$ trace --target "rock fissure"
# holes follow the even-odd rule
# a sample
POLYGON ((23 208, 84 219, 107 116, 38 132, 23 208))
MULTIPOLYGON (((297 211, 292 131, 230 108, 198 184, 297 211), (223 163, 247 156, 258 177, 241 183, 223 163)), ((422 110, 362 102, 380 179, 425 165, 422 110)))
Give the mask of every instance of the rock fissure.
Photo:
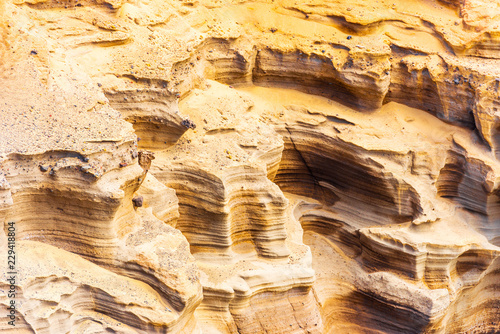
MULTIPOLYGON (((314 333, 498 333, 500 252, 498 77, 500 65, 499 9, 494 1, 472 0, 442 2, 413 0, 246 1, 104 0, 93 1, 9 0, 0 2, 0 220, 0 253, 7 257, 11 224, 16 225, 16 327, 9 326, 9 313, 0 314, 0 331, 8 333, 193 333, 197 334, 314 333)), ((9 306, 7 263, 0 264, 0 305, 9 306)))

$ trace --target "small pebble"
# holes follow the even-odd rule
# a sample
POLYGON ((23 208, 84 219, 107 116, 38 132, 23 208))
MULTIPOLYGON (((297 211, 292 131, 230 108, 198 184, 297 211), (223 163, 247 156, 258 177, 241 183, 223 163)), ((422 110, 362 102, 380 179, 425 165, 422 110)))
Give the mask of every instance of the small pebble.
POLYGON ((188 119, 185 119, 181 121, 181 125, 182 125, 189 129, 189 128, 191 129, 195 129, 196 127, 195 123, 192 121, 188 119))
POLYGON ((142 207, 143 205, 143 197, 141 196, 136 196, 138 197, 134 197, 132 200, 134 204, 134 206, 138 207, 142 207))

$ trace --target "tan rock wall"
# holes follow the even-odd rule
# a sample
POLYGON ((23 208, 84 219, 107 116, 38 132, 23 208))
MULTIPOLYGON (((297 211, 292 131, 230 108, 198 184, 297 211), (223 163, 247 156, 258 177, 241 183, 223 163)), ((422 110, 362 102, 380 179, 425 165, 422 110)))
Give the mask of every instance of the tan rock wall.
POLYGON ((493 333, 500 331, 500 289, 498 283, 500 247, 498 89, 500 78, 499 5, 493 1, 354 0, 304 1, 102 1, 0 0, 0 221, 4 226, 0 235, 0 306, 0 331, 10 333, 493 333), (15 224, 16 273, 11 275, 7 256, 15 224), (15 328, 6 309, 13 299, 16 303, 15 328), (8 296, 14 287, 16 298, 8 296))

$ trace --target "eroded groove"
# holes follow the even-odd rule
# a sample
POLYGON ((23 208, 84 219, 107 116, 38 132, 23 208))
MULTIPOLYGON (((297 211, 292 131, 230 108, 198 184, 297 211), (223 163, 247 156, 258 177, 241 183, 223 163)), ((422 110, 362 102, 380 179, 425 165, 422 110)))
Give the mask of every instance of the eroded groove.
MULTIPOLYGON (((423 333, 498 332, 500 231, 499 182, 499 35, 494 23, 499 13, 477 1, 458 1, 443 6, 431 1, 386 3, 382 1, 290 2, 147 1, 22 1, 0 4, 0 52, 3 62, 0 90, 0 216, 5 226, 0 234, 0 253, 6 257, 9 221, 16 225, 18 326, 15 333, 79 332, 232 334, 237 333, 423 333)), ((5 262, 1 263, 0 290, 11 288, 5 262)), ((0 331, 9 332, 7 313, 1 313, 0 331)), ((1 307, 9 306, 9 298, 0 292, 1 307)))

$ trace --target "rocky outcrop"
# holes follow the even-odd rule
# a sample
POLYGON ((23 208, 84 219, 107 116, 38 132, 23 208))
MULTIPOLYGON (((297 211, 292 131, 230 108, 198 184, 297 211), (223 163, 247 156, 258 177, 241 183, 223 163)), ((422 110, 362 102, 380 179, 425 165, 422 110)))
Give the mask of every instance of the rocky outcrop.
POLYGON ((350 52, 341 48, 339 53, 340 63, 334 64, 334 60, 329 57, 297 51, 290 53, 285 53, 281 50, 263 50, 257 53, 253 73, 253 82, 260 85, 271 86, 278 86, 298 89, 306 92, 344 101, 360 108, 375 109, 381 106, 390 82, 389 72, 390 64, 388 60, 388 54, 376 55, 359 52, 350 52))
POLYGON ((0 305, 10 306, 9 289, 16 287, 16 327, 10 326, 7 312, 1 315, 0 330, 14 333, 95 332, 140 333, 488 333, 500 331, 498 278, 500 253, 498 93, 499 79, 498 7, 494 3, 477 0, 455 1, 271 1, 249 2, 207 1, 1 1, 0 5, 0 217, 4 227, 0 235, 0 252, 6 260, 15 224, 16 274, 9 274, 8 262, 1 262, 0 305))
MULTIPOLYGON (((168 190, 162 185, 164 191, 152 191, 159 183, 138 164, 137 138, 130 124, 121 119, 120 113, 111 108, 98 86, 61 55, 49 61, 50 71, 44 74, 31 58, 37 55, 28 44, 21 44, 14 50, 25 55, 6 72, 2 94, 2 149, 1 168, 3 181, 1 215, 4 220, 6 236, 8 222, 15 223, 15 253, 18 260, 16 281, 19 325, 27 331, 42 332, 60 331, 117 330, 122 327, 125 332, 161 332, 166 330, 197 328, 192 314, 202 297, 198 270, 189 251, 189 245, 180 232, 165 224, 178 217, 177 200, 161 205, 155 204, 168 190), (133 194, 140 189, 145 177, 148 179, 142 192, 154 211, 138 210, 133 207, 133 194)), ((7 262, 3 263, 2 287, 10 286, 7 262)), ((13 329, 6 321, 2 325, 5 330, 13 329)), ((3 246, 2 253, 7 258, 7 248, 3 246)), ((2 303, 9 304, 6 295, 2 303)), ((7 245, 5 236, 2 245, 7 245)))

